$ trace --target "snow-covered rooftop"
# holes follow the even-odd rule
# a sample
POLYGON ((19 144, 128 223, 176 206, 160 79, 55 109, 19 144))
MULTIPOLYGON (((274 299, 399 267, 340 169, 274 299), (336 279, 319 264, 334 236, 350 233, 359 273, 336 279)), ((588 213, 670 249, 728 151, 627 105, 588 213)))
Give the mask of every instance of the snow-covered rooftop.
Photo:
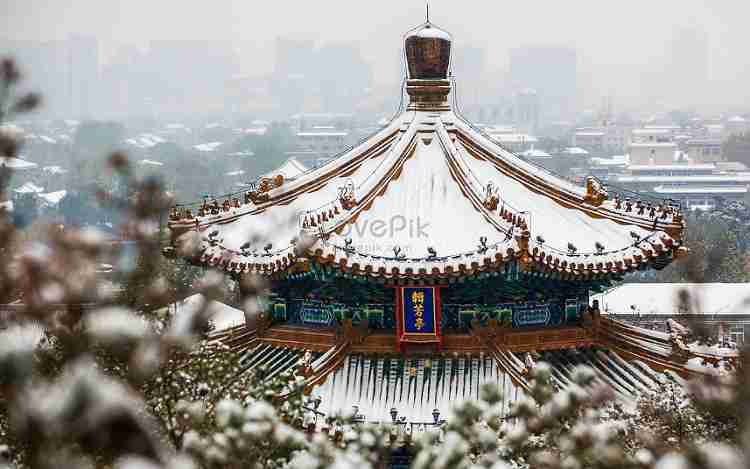
POLYGON ((629 160, 629 155, 616 155, 609 158, 601 158, 595 157, 591 159, 592 164, 600 166, 624 166, 628 164, 629 160))
POLYGON ((145 166, 163 166, 163 163, 158 161, 146 159, 138 160, 138 164, 145 166))
POLYGON ((662 186, 658 186, 654 188, 654 192, 661 194, 712 194, 716 193, 721 194, 744 194, 748 192, 748 186, 712 186, 702 186, 688 187, 680 186, 676 187, 662 186))
POLYGON ((251 127, 249 128, 241 129, 242 133, 246 134, 255 135, 265 135, 267 132, 267 127, 251 127))
POLYGON ((505 143, 534 143, 538 141, 536 137, 531 135, 520 133, 494 133, 490 132, 489 135, 494 139, 502 144, 505 143))
POLYGON ((256 154, 252 151, 236 151, 238 152, 233 152, 228 154, 228 156, 245 157, 253 156, 256 154))
POLYGON ((750 314, 750 283, 712 283, 700 284, 678 283, 628 283, 612 289, 606 292, 592 296, 591 300, 598 300, 601 311, 616 314, 632 314, 636 312, 643 314, 656 314, 671 315, 679 312, 679 296, 681 291, 689 291, 694 313, 707 314, 750 314))
POLYGON ((564 149, 562 153, 566 154, 575 155, 588 155, 589 153, 588 151, 582 148, 578 147, 569 147, 564 149))
POLYGON ((673 142, 634 142, 630 144, 630 147, 637 148, 647 148, 656 147, 663 148, 676 147, 676 144, 673 142))
POLYGON ((206 143, 200 144, 194 146, 193 148, 199 151, 204 152, 212 152, 214 151, 224 143, 222 142, 210 142, 206 143))
POLYGON ((348 132, 334 131, 318 131, 314 132, 298 132, 297 135, 299 137, 346 137, 348 134, 348 132))
MULTIPOLYGON (((218 331, 245 324, 245 317, 244 312, 220 302, 211 300, 208 304, 207 312, 211 319, 210 320, 214 326, 214 331, 218 331)), ((188 314, 189 315, 197 313, 204 304, 206 300, 205 296, 201 294, 195 294, 176 303, 172 306, 176 316, 188 314)))
POLYGON ((639 129, 633 129, 631 133, 635 136, 644 135, 667 135, 670 133, 670 129, 662 128, 641 128, 639 129))
POLYGON ((635 183, 639 182, 648 183, 659 183, 686 182, 709 184, 712 183, 736 183, 741 184, 746 183, 750 183, 750 175, 746 174, 708 175, 691 175, 660 176, 624 176, 626 175, 617 176, 617 181, 625 183, 635 183))
POLYGON ((287 180, 294 179, 309 170, 307 167, 294 158, 289 158, 279 167, 274 170, 267 173, 260 177, 273 177, 280 174, 287 180))
POLYGON ((537 158, 548 158, 552 156, 548 153, 544 151, 537 149, 531 149, 522 153, 522 155, 526 157, 537 158))
POLYGON ((0 166, 15 170, 27 170, 37 168, 38 166, 37 164, 20 158, 6 157, 2 157, 0 160, 0 166))
POLYGON ((42 171, 54 175, 64 174, 68 172, 69 171, 65 169, 60 166, 54 165, 52 166, 46 166, 42 168, 42 171))
POLYGON ((32 182, 26 182, 21 186, 15 189, 14 188, 14 192, 21 194, 40 193, 44 192, 44 188, 37 185, 32 182))
POLYGON ((46 205, 53 206, 57 205, 67 194, 67 190, 56 191, 52 192, 39 194, 39 197, 43 200, 46 205))
POLYGON ((687 172, 692 171, 698 171, 713 170, 716 166, 712 163, 705 164, 690 164, 662 165, 631 165, 627 168, 632 171, 683 171, 687 172))
POLYGON ((161 143, 165 143, 167 141, 165 139, 157 135, 149 133, 144 133, 136 137, 124 140, 125 142, 133 146, 144 149, 151 148, 161 143))

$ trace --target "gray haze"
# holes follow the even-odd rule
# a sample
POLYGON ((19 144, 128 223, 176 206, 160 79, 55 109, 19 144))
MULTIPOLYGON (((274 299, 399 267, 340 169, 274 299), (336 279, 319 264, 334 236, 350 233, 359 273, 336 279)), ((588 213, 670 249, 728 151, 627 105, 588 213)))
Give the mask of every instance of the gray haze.
MULTIPOLYGON (((457 1, 437 0, 431 1, 431 20, 453 33, 458 53, 464 48, 480 49, 486 65, 479 67, 483 94, 503 90, 507 84, 510 50, 528 45, 561 46, 575 49, 577 58, 578 109, 600 106, 604 96, 612 99, 620 109, 634 109, 656 103, 674 108, 681 107, 711 111, 727 108, 743 108, 750 100, 750 58, 744 49, 750 41, 750 29, 745 26, 750 3, 735 1, 710 2, 691 0, 576 1, 570 2, 529 0, 522 2, 457 1), (675 69, 683 76, 695 73, 701 80, 686 80, 683 90, 668 96, 665 92, 675 88, 675 77, 663 74, 673 61, 681 62, 675 69)), ((132 45, 143 51, 154 40, 205 40, 230 42, 238 60, 239 74, 261 77, 274 71, 274 47, 277 37, 314 40, 316 44, 355 43, 370 66, 372 87, 391 86, 399 81, 399 53, 401 34, 424 20, 424 1, 382 0, 377 2, 303 1, 278 0, 270 2, 231 0, 194 1, 160 0, 0 0, 0 40, 62 40, 76 35, 97 38, 100 62, 103 67, 132 45)), ((201 62, 184 66, 201 68, 201 62)))

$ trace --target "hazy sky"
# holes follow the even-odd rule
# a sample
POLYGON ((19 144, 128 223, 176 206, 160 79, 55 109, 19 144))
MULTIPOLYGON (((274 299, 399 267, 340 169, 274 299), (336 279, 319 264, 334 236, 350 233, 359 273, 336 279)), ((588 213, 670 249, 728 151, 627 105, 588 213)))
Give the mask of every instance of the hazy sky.
MULTIPOLYGON (((617 95, 630 96, 638 91, 629 85, 633 77, 648 69, 656 71, 676 27, 699 27, 708 34, 711 66, 709 75, 723 94, 741 93, 741 100, 748 97, 746 82, 750 81, 750 58, 745 49, 750 40, 750 28, 746 27, 750 3, 737 0, 629 0, 625 1, 597 0, 528 0, 521 2, 477 0, 431 0, 431 19, 453 33, 457 43, 470 43, 486 48, 493 70, 505 67, 509 48, 527 44, 562 44, 576 47, 579 53, 584 85, 599 89, 614 88, 617 95)), ((172 0, 0 0, 0 35, 13 39, 46 39, 63 38, 71 33, 94 35, 101 40, 104 59, 122 43, 144 43, 150 39, 225 39, 242 43, 243 68, 249 73, 263 73, 272 67, 273 39, 279 36, 309 37, 325 41, 358 41, 366 58, 374 64, 376 81, 390 83, 394 60, 398 55, 401 34, 424 19, 425 2, 420 0, 343 1, 172 0)), ((488 78, 500 79, 499 73, 488 78)))

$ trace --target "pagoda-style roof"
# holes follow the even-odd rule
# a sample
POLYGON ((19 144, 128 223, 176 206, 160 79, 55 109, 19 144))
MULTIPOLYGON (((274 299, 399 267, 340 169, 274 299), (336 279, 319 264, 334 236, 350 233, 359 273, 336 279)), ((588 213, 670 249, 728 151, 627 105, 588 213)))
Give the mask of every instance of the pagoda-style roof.
POLYGON ((294 176, 283 170, 261 177, 254 189, 192 208, 173 209, 169 222, 173 245, 180 246, 187 231, 200 233, 199 252, 191 255, 194 262, 236 274, 251 273, 278 277, 310 270, 311 264, 326 265, 328 270, 389 281, 420 281, 437 282, 504 269, 511 261, 527 272, 537 272, 563 279, 600 279, 649 266, 662 267, 686 249, 682 245, 683 220, 679 208, 663 200, 646 200, 608 192, 597 179, 588 178, 582 187, 539 167, 510 152, 462 118, 448 102, 453 88, 450 78, 451 35, 428 21, 406 34, 404 44, 407 75, 405 90, 409 97, 409 105, 376 134, 325 165, 294 176))
POLYGON ((435 105, 420 103, 419 98, 430 93, 442 95, 449 83, 432 80, 409 80, 406 85, 414 90, 412 104, 375 135, 325 165, 306 172, 291 181, 282 175, 262 179, 256 190, 192 210, 174 210, 169 225, 176 245, 185 231, 197 231, 202 236, 200 252, 192 261, 229 272, 274 275, 303 270, 311 263, 327 264, 354 275, 392 279, 437 279, 498 270, 506 263, 517 260, 527 269, 575 279, 599 275, 618 275, 653 264, 660 268, 686 249, 682 247, 683 220, 678 208, 663 201, 647 201, 610 194, 592 177, 582 187, 536 166, 500 146, 461 118, 443 101, 435 105))
POLYGON ((686 346, 684 334, 647 331, 600 315, 597 300, 589 307, 588 292, 632 270, 664 266, 688 250, 682 245, 684 225, 680 208, 666 201, 613 192, 591 177, 581 187, 510 152, 462 118, 448 102, 454 86, 450 78, 451 36, 428 21, 405 35, 407 106, 376 134, 326 164, 292 177, 282 171, 261 177, 253 189, 196 206, 175 208, 169 218, 172 246, 187 254, 192 262, 224 270, 232 275, 257 274, 291 282, 273 282, 280 301, 262 312, 246 311, 246 325, 216 331, 211 338, 244 353, 240 368, 247 371, 263 365, 267 378, 295 369, 305 380, 306 392, 320 397, 324 413, 356 406, 371 421, 396 420, 396 411, 411 421, 423 421, 460 399, 475 396, 482 383, 498 383, 506 393, 508 403, 528 391, 535 358, 549 362, 556 385, 568 386, 574 365, 590 365, 598 378, 624 396, 652 388, 665 372, 677 381, 737 366, 737 354, 719 355, 686 346), (304 290, 309 282, 322 291, 333 285, 347 297, 365 297, 325 311, 319 306, 337 295, 304 290), (357 294, 372 285, 360 280, 373 280, 375 293, 357 294), (454 285, 470 276, 483 280, 454 285), (393 305, 379 304, 385 295, 392 299, 393 305))

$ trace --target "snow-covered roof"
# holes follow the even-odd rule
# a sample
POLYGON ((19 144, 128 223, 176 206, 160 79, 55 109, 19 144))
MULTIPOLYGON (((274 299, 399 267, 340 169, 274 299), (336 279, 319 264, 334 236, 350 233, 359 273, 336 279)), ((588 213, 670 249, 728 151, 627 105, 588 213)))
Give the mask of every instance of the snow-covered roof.
POLYGON ((691 186, 687 187, 681 186, 674 187, 664 186, 658 186, 654 188, 654 193, 665 194, 744 194, 748 192, 748 186, 691 186))
POLYGON ((531 149, 522 153, 522 155, 526 157, 537 158, 548 158, 552 156, 548 153, 544 151, 536 149, 531 149))
POLYGON ((670 133, 670 129, 660 128, 642 128, 638 129, 633 129, 632 132, 633 135, 666 135, 670 133))
POLYGON ((588 155, 589 153, 588 151, 582 148, 578 147, 569 147, 564 149, 562 153, 566 154, 575 155, 588 155))
MULTIPOLYGON (((483 135, 450 111, 402 113, 377 134, 327 164, 285 180, 278 186, 264 187, 264 198, 245 202, 232 200, 216 213, 209 210, 191 214, 199 219, 178 218, 170 220, 170 228, 213 233, 214 243, 205 238, 200 263, 236 272, 252 269, 267 273, 283 270, 295 262, 293 240, 305 235, 326 237, 313 245, 309 259, 320 259, 343 270, 380 277, 425 276, 453 276, 472 269, 490 269, 526 251, 537 266, 575 274, 586 271, 609 272, 632 270, 660 252, 679 248, 667 232, 681 232, 682 226, 669 215, 657 219, 616 206, 614 200, 591 203, 592 191, 555 176, 512 153, 483 135), (394 226, 385 233, 372 228, 375 221, 404 219, 405 227, 394 226), (488 205, 487 187, 497 188, 498 206, 488 205), (480 238, 486 238, 487 249, 477 249, 480 238), (605 253, 597 254, 596 242, 605 246, 605 253), (357 203, 348 207, 346 193, 357 203), (569 242, 578 249, 569 253, 569 242), (272 248, 266 253, 263 247, 270 243, 272 248)), ((270 178, 280 171, 268 172, 270 178)))
POLYGON ((57 142, 57 140, 53 138, 46 135, 40 135, 39 138, 46 143, 52 144, 56 144, 57 142))
POLYGON ((288 159, 279 167, 265 174, 260 177, 273 177, 280 174, 287 180, 291 180, 296 178, 308 171, 308 168, 297 160, 298 159, 292 157, 288 159))
POLYGON ((671 315, 679 312, 679 299, 680 292, 685 291, 690 292, 691 302, 695 301, 691 312, 698 314, 750 314, 750 283, 712 283, 700 284, 678 283, 628 283, 614 288, 606 292, 592 296, 591 301, 595 300, 599 301, 601 311, 616 314, 630 314, 637 312, 644 314, 656 314, 671 315))
POLYGON ((39 194, 39 197, 44 201, 46 205, 53 206, 57 205, 67 194, 67 190, 56 191, 52 192, 39 194))
POLYGON ((253 156, 256 154, 252 151, 236 151, 238 152, 233 152, 228 154, 228 156, 245 157, 253 156))
MULTIPOLYGON (((245 316, 243 311, 232 307, 220 302, 212 300, 208 303, 207 312, 211 319, 210 320, 214 326, 214 331, 221 331, 236 326, 245 324, 245 316)), ((205 303, 206 299, 203 294, 195 294, 173 305, 175 316, 195 314, 202 308, 205 303)))
POLYGON ((52 166, 46 166, 42 168, 42 171, 54 175, 64 174, 68 172, 69 171, 65 169, 60 166, 54 165, 52 166))
POLYGON ((629 165, 627 170, 634 171, 683 171, 687 172, 692 171, 703 171, 716 169, 716 166, 712 163, 707 163, 705 164, 686 164, 664 165, 629 165))
POLYGON ((709 175, 708 175, 688 175, 654 176, 631 176, 623 175, 617 176, 616 181, 623 183, 676 183, 680 182, 689 183, 700 183, 704 184, 719 183, 732 183, 743 184, 750 183, 750 175, 746 174, 709 175))
POLYGON ((142 159, 138 161, 138 164, 146 166, 162 166, 165 165, 161 162, 153 160, 147 159, 142 159))
POLYGON ((634 142, 630 143, 630 147, 635 148, 652 148, 650 147, 665 148, 676 147, 676 144, 673 142, 634 142))
POLYGON ((685 143, 689 146, 720 146, 722 143, 721 139, 717 138, 702 138, 698 139, 691 139, 685 143))
POLYGON ((317 132, 298 132, 297 135, 299 137, 346 137, 348 134, 348 132, 337 131, 321 131, 317 132))
POLYGON ((195 149, 202 152, 212 152, 214 151, 224 143, 222 142, 207 142, 209 143, 205 143, 192 146, 195 149))
POLYGON ((0 166, 9 168, 15 170, 27 170, 37 168, 38 166, 37 164, 20 158, 8 157, 0 157, 0 166))
POLYGON ((252 127, 250 128, 246 128, 241 130, 243 134, 258 135, 265 135, 267 132, 267 127, 252 127))
POLYGON ((145 133, 133 138, 126 139, 125 142, 131 145, 142 149, 146 149, 151 148, 161 143, 165 143, 167 140, 157 135, 149 133, 145 133))
POLYGON ((628 164, 629 160, 629 155, 616 155, 609 158, 601 158, 595 157, 591 159, 592 164, 600 166, 624 166, 628 164))
POLYGON ((34 193, 40 193, 44 192, 44 188, 37 185, 32 182, 26 182, 21 186, 15 189, 14 188, 14 192, 21 194, 34 193))
POLYGON ((523 143, 534 143, 538 141, 537 137, 531 135, 520 133, 494 133, 490 132, 489 135, 494 139, 502 144, 523 143))

